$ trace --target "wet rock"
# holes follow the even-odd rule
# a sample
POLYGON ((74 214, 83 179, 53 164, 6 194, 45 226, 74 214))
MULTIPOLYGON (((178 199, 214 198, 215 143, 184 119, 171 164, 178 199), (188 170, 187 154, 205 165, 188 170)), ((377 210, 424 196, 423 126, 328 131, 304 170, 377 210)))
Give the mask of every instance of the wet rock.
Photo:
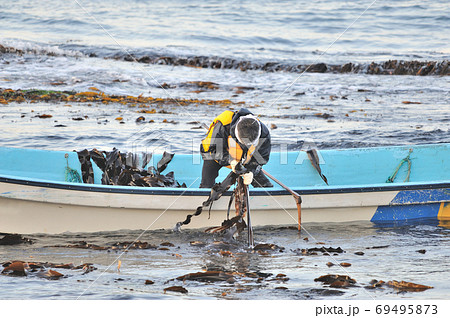
POLYGON ((344 65, 343 65, 340 71, 342 73, 349 73, 353 71, 353 65, 352 63, 348 63, 344 65))
POLYGON ((0 240, 0 245, 10 245, 27 244, 31 244, 33 243, 31 239, 23 237, 22 235, 18 234, 2 234, 4 235, 0 240))
POLYGON ((324 63, 317 63, 319 64, 314 64, 309 67, 308 70, 309 72, 320 73, 325 73, 327 70, 328 69, 326 64, 324 63))
MULTIPOLYGON (((260 70, 268 72, 293 72, 297 73, 310 72, 323 73, 327 72, 334 73, 358 73, 382 75, 415 75, 419 76, 434 75, 449 75, 448 61, 445 60, 440 62, 434 61, 403 61, 391 60, 383 62, 361 63, 348 63, 341 65, 336 65, 321 63, 310 65, 295 65, 291 63, 269 62, 260 63, 251 61, 239 60, 223 57, 199 56, 182 57, 154 56, 142 56, 138 58, 131 57, 127 54, 121 58, 126 61, 137 61, 143 63, 186 66, 217 69, 235 69, 243 71, 254 70, 260 70)), ((184 84, 207 83, 198 81, 196 82, 189 82, 184 84)), ((196 86, 209 89, 217 89, 215 88, 210 88, 206 85, 200 86, 196 86)))

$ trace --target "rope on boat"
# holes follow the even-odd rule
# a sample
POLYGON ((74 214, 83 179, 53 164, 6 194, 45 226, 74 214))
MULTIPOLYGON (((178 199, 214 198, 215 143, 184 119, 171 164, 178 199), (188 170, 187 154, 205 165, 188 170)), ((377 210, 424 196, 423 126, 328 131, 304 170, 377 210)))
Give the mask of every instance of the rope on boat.
POLYGON ((65 176, 65 180, 66 182, 77 183, 82 183, 82 180, 80 175, 77 170, 73 169, 69 167, 68 158, 69 155, 66 152, 65 156, 66 160, 65 176))
POLYGON ((386 181, 386 183, 393 183, 396 177, 396 176, 403 164, 407 162, 408 164, 408 170, 407 175, 403 182, 409 182, 410 175, 411 171, 411 167, 412 163, 410 159, 410 156, 413 150, 411 149, 410 148, 409 153, 406 157, 401 160, 399 164, 391 175, 386 181))

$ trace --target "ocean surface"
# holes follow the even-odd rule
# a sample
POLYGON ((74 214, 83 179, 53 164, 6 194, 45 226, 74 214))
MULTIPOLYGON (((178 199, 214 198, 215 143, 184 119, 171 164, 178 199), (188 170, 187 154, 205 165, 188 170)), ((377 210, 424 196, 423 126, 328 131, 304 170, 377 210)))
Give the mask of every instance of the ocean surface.
MULTIPOLYGON (((450 4, 447 0, 427 1, 189 1, 110 1, 64 0, 46 1, 20 0, 13 2, 0 0, 0 90, 45 90, 79 92, 102 92, 111 96, 150 96, 164 102, 146 108, 115 102, 8 101, 0 104, 0 146, 64 150, 100 149, 107 150, 165 149, 177 153, 196 152, 205 132, 201 127, 226 109, 250 108, 270 129, 275 149, 299 150, 306 143, 325 149, 450 142, 450 79, 448 75, 450 19, 450 4), (427 62, 437 66, 430 73, 425 73, 427 62), (155 112, 139 113, 154 108, 155 112), (192 101, 181 104, 180 99, 192 101)), ((245 242, 218 243, 222 238, 196 231, 184 231, 181 235, 163 230, 145 233, 140 239, 159 247, 165 241, 173 244, 166 249, 130 250, 122 254, 115 250, 98 250, 64 247, 82 241, 103 246, 136 239, 141 233, 131 232, 62 234, 57 236, 31 235, 34 245, 0 246, 0 263, 16 260, 40 262, 83 264, 92 262, 94 271, 59 269, 66 276, 58 280, 47 280, 32 273, 26 277, 0 276, 0 299, 369 299, 448 299, 450 295, 446 269, 449 264, 449 228, 442 224, 416 224, 379 228, 370 223, 304 224, 306 232, 301 235, 289 228, 255 228, 255 240, 284 247, 264 254, 247 252, 245 242), (268 274, 263 280, 240 276, 229 282, 185 282, 173 280, 177 277, 206 269, 268 274), (422 292, 401 293, 391 288, 366 289, 372 279, 408 281, 435 287, 422 292), (359 286, 332 291, 313 279, 326 274, 350 275, 359 286), (319 246, 340 247, 346 252, 338 255, 301 255, 298 250, 319 246), (189 292, 185 294, 163 291, 173 285, 183 285, 189 292), (335 264, 349 262, 351 267, 327 266, 328 261, 335 264), (204 242, 197 247, 192 241, 204 242)))

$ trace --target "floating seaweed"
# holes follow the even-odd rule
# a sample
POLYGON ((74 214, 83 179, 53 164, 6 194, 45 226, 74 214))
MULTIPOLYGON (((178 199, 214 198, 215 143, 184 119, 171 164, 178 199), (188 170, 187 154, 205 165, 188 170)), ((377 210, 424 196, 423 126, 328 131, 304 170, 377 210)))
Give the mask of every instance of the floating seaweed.
POLYGON ((369 284, 371 285, 364 287, 367 289, 371 289, 382 288, 383 285, 384 287, 385 282, 382 280, 378 280, 380 281, 373 279, 375 280, 371 280, 369 284))
POLYGON ((164 242, 159 245, 161 246, 172 247, 176 247, 175 246, 173 243, 169 242, 164 242))
POLYGON ((286 249, 285 248, 274 244, 268 243, 261 243, 254 246, 253 250, 260 251, 270 251, 279 250, 277 251, 282 252, 286 249))
POLYGON ((316 288, 309 290, 310 291, 306 294, 309 296, 310 295, 329 296, 339 296, 344 294, 345 292, 335 289, 317 289, 316 288))
POLYGON ((80 241, 73 244, 61 245, 55 245, 51 247, 77 248, 83 249, 102 250, 108 250, 137 249, 156 249, 156 246, 147 242, 143 242, 139 241, 133 241, 117 242, 109 246, 101 246, 94 244, 88 243, 84 241, 80 241))
POLYGON ((187 292, 188 294, 188 290, 181 286, 172 286, 164 289, 164 293, 166 293, 168 291, 182 293, 186 294, 187 292))
POLYGON ((37 272, 36 276, 43 278, 45 278, 51 280, 57 280, 63 277, 64 277, 64 275, 56 271, 49 269, 46 272, 43 268, 41 271, 37 272))
POLYGON ((46 262, 35 262, 13 261, 10 262, 6 262, 2 264, 4 268, 0 274, 11 276, 23 276, 34 275, 38 277, 54 280, 55 279, 59 279, 66 276, 51 268, 65 269, 76 270, 82 270, 84 275, 97 269, 93 264, 89 263, 85 263, 76 267, 72 264, 58 264, 46 262))
POLYGON ((192 246, 200 247, 204 247, 208 244, 207 243, 199 241, 191 241, 190 244, 192 246))
POLYGON ((314 279, 314 281, 319 282, 321 282, 334 288, 341 288, 354 286, 356 284, 356 280, 353 279, 346 275, 324 275, 314 279))
POLYGON ((227 281, 229 279, 234 277, 233 273, 229 273, 221 271, 207 271, 203 272, 200 272, 192 273, 177 277, 176 279, 182 281, 191 280, 205 282, 227 281))
POLYGON ((328 247, 328 248, 324 246, 320 248, 314 247, 315 248, 301 249, 296 249, 291 251, 295 253, 298 255, 318 255, 317 252, 321 252, 325 255, 330 255, 327 253, 343 253, 345 252, 342 248, 338 247, 339 248, 328 247))
MULTIPOLYGON (((49 102, 49 101, 71 103, 75 102, 80 103, 100 103, 106 105, 110 103, 117 103, 131 107, 138 105, 145 107, 149 105, 159 106, 164 105, 185 106, 194 104, 199 105, 207 105, 228 106, 245 104, 245 102, 234 102, 228 99, 221 100, 201 99, 162 98, 156 97, 121 95, 109 95, 99 91, 93 92, 60 91, 50 90, 38 90, 34 89, 24 90, 0 89, 0 104, 7 104, 12 102, 19 103, 29 102, 34 103, 42 101, 49 102)), ((156 109, 144 110, 138 111, 138 113, 144 113, 153 114, 157 113, 156 109)), ((88 119, 83 117, 75 117, 71 120, 83 120, 88 119)), ((168 113, 166 110, 162 110, 158 113, 168 113)))
POLYGON ((4 268, 1 273, 4 274, 11 276, 26 276, 25 267, 23 262, 19 261, 16 261, 11 263, 4 265, 6 264, 3 264, 4 268))
POLYGON ((402 292, 417 292, 424 291, 428 289, 432 289, 434 287, 414 283, 403 281, 398 282, 400 281, 393 280, 388 282, 387 285, 402 292))
POLYGON ((387 248, 391 245, 385 245, 381 246, 376 246, 370 247, 366 247, 366 249, 378 249, 387 248))

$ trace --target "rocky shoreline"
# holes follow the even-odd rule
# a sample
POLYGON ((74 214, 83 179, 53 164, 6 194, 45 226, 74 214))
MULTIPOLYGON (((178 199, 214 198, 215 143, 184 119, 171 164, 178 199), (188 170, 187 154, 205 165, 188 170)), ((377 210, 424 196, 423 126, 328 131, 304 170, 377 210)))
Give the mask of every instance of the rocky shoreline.
POLYGON ((269 72, 277 72, 281 71, 286 72, 301 73, 305 72, 310 73, 357 73, 375 75, 414 75, 418 76, 435 75, 445 76, 450 74, 450 68, 449 61, 445 60, 440 62, 434 61, 407 61, 391 60, 384 62, 373 62, 369 64, 349 63, 338 65, 327 64, 323 63, 298 65, 286 64, 275 62, 257 63, 249 61, 242 61, 229 58, 196 56, 183 58, 184 57, 150 56, 136 57, 128 55, 124 57, 114 57, 127 61, 151 64, 167 65, 219 69, 234 69, 243 71, 254 70, 259 70, 269 72))
MULTIPOLYGON (((121 54, 112 56, 104 56, 103 58, 158 65, 182 66, 199 68, 222 69, 234 69, 242 71, 257 70, 268 72, 317 73, 333 73, 337 74, 356 73, 374 75, 384 75, 445 76, 450 75, 450 65, 448 60, 438 61, 426 61, 414 60, 410 61, 398 60, 390 60, 382 62, 360 63, 349 62, 344 64, 328 64, 324 63, 308 64, 300 64, 277 62, 256 62, 216 56, 192 56, 180 57, 176 56, 144 55, 121 54)), ((0 56, 3 54, 14 54, 18 55, 31 54, 55 56, 59 55, 53 51, 37 50, 35 49, 23 50, 12 47, 4 46, 0 45, 0 56)), ((84 55, 86 57, 101 57, 94 53, 84 55)), ((81 51, 77 56, 82 55, 81 51)))

